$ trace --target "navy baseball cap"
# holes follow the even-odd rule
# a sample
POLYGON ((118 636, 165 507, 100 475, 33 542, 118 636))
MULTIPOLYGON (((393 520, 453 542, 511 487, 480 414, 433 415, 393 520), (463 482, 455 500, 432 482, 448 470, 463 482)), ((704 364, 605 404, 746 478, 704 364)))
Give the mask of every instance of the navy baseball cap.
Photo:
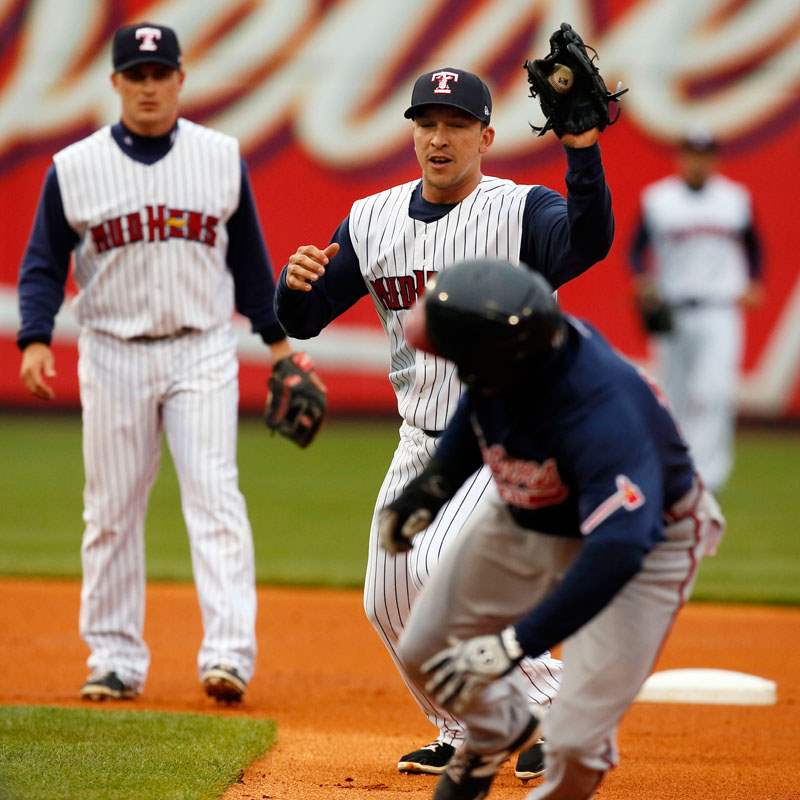
POLYGON ((156 63, 179 69, 181 65, 181 51, 175 31, 168 27, 148 22, 143 22, 138 24, 121 27, 114 34, 112 50, 113 71, 118 72, 142 63, 156 63))
POLYGON ((468 113, 484 123, 490 122, 492 106, 491 94, 486 84, 476 75, 468 71, 448 67, 425 73, 416 79, 412 92, 411 104, 404 114, 406 118, 413 119, 424 105, 445 105, 457 108, 468 113))

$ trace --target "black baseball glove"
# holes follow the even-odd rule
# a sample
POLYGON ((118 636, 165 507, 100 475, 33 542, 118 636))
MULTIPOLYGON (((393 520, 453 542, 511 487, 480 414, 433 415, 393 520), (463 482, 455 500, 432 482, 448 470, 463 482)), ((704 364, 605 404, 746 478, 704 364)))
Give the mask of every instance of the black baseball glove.
POLYGON ((443 464, 434 457, 420 475, 411 481, 394 501, 381 510, 379 517, 379 527, 378 534, 381 545, 388 553, 395 554, 409 551, 412 547, 412 539, 429 525, 443 505, 453 496, 460 485, 460 481, 453 482, 449 479, 443 464))
POLYGON ((617 101, 628 89, 619 84, 613 93, 609 92, 603 79, 594 63, 597 58, 597 52, 585 44, 577 32, 567 23, 562 23, 559 30, 550 37, 551 52, 542 59, 528 60, 523 66, 527 70, 531 97, 538 99, 546 120, 543 127, 531 126, 541 136, 551 129, 560 137, 566 134, 578 134, 596 127, 601 131, 616 120, 618 113, 612 120, 609 115, 609 103, 617 101), (591 59, 586 51, 590 49, 593 54, 591 59))
POLYGON ((274 364, 268 383, 268 392, 264 416, 267 427, 291 440, 301 447, 307 447, 315 437, 325 416, 327 402, 326 397, 326 387, 315 371, 310 357, 305 352, 298 352, 281 359, 274 364))
POLYGON ((655 335, 662 335, 671 332, 673 328, 672 312, 670 306, 658 297, 639 297, 637 300, 637 306, 643 327, 646 332, 655 335))

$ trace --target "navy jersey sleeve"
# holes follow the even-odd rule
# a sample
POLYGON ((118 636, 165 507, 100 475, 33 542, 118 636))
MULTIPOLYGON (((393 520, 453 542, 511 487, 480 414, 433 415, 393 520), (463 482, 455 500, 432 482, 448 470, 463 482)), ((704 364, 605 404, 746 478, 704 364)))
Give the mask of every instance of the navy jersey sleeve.
POLYGON ((752 222, 743 230, 742 239, 747 260, 749 276, 751 280, 756 281, 761 279, 763 275, 763 252, 760 237, 754 222, 752 222))
POLYGON ((275 281, 257 213, 245 161, 241 162, 241 183, 239 205, 227 222, 228 244, 226 261, 234 281, 236 309, 250 320, 253 331, 260 334, 265 343, 271 344, 285 338, 285 334, 274 312, 273 303, 275 281))
POLYGON ((646 255, 651 243, 651 236, 643 212, 641 212, 632 237, 628 255, 631 271, 636 275, 643 275, 647 270, 646 255))
POLYGON ((610 193, 605 181, 599 145, 586 148, 566 148, 568 167, 566 178, 567 200, 556 192, 543 186, 533 187, 528 194, 523 214, 523 226, 520 259, 546 277, 552 286, 556 288, 579 275, 595 263, 605 258, 612 245, 614 233, 614 221, 610 193))
POLYGON ((78 234, 70 227, 65 215, 55 166, 51 166, 46 175, 29 240, 20 269, 18 284, 18 296, 21 325, 17 338, 18 347, 22 349, 34 342, 50 343, 56 314, 63 302, 71 252, 79 240, 78 234))
POLYGON ((287 264, 281 272, 275 298, 275 307, 278 318, 289 335, 301 339, 307 339, 318 335, 323 328, 368 293, 365 282, 360 270, 358 259, 349 234, 349 214, 337 228, 330 242, 339 243, 340 249, 327 265, 324 274, 314 283, 310 292, 290 290, 286 284, 287 264))
POLYGON ((439 440, 435 457, 440 464, 450 486, 458 487, 482 465, 482 457, 479 445, 471 422, 472 408, 470 391, 466 391, 460 399, 456 410, 439 440))
POLYGON ((599 613, 640 569, 645 555, 662 536, 663 492, 660 463, 656 449, 644 431, 638 429, 635 420, 618 409, 614 419, 607 413, 602 420, 593 420, 594 425, 603 427, 602 433, 593 439, 575 443, 572 461, 579 490, 579 506, 583 546, 561 582, 545 599, 514 626, 524 653, 536 656, 567 638, 599 613), (628 445, 632 440, 640 444, 635 448, 628 445))

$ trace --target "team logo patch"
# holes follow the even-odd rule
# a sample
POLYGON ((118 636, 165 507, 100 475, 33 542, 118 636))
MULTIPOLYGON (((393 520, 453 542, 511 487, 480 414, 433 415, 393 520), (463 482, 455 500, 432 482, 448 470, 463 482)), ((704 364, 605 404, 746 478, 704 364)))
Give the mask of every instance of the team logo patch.
POLYGON ((161 30, 153 27, 140 27, 135 32, 135 36, 136 40, 141 40, 139 47, 139 51, 157 51, 157 46, 156 41, 160 39, 162 34, 161 30))
POLYGON ((570 491, 560 478, 555 458, 550 458, 541 463, 521 459, 509 458, 503 445, 493 445, 489 447, 482 447, 483 461, 490 467, 500 495, 506 502, 519 508, 536 509, 564 502, 570 491))
POLYGON ((617 490, 597 507, 584 521, 580 528, 582 535, 588 535, 604 521, 620 508, 628 511, 632 511, 644 505, 646 497, 641 489, 623 474, 616 476, 616 484, 617 490))
POLYGON ((443 71, 432 74, 432 81, 437 83, 437 86, 434 90, 434 94, 449 94, 453 92, 449 85, 449 81, 458 82, 459 76, 457 73, 447 71, 443 71))

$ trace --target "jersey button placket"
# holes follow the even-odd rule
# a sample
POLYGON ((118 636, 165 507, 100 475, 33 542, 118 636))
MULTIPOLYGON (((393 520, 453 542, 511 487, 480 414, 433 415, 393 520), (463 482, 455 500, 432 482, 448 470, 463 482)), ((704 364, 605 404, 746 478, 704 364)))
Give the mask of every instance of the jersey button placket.
MULTIPOLYGON (((162 295, 160 283, 161 278, 159 274, 162 262, 159 251, 162 247, 160 236, 156 236, 152 242, 154 257, 147 259, 147 285, 148 307, 151 327, 158 328, 161 317, 161 305, 162 295)), ((148 177, 148 195, 157 215, 158 206, 162 204, 164 195, 160 188, 154 168, 152 167, 147 171, 148 177)))

